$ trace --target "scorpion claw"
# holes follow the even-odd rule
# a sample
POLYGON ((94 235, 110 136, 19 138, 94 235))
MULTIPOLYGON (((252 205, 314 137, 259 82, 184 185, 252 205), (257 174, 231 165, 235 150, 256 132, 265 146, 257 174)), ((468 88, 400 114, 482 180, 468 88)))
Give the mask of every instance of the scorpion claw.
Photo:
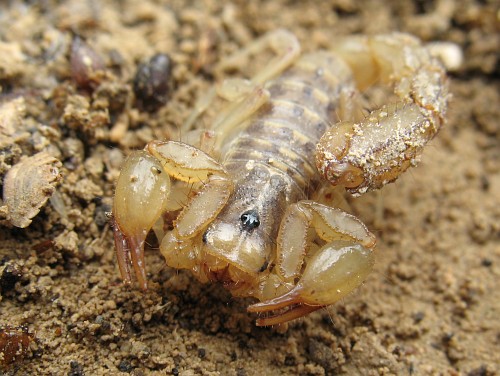
MULTIPOLYGON (((145 266, 144 253, 144 247, 145 239, 131 238, 127 240, 130 245, 130 251, 131 262, 134 268, 136 277, 140 286, 143 290, 147 290, 147 279, 145 266)), ((127 283, 126 278, 123 282, 127 283)), ((130 276, 130 270, 129 273, 130 276)))
POLYGON ((300 294, 299 290, 301 285, 296 285, 298 286, 287 293, 272 299, 250 305, 247 309, 248 312, 266 312, 283 308, 297 304, 301 304, 303 303, 300 298, 300 294))
POLYGON ((275 325, 287 322, 304 316, 319 309, 325 307, 322 305, 310 305, 302 302, 300 292, 301 286, 299 285, 289 292, 281 296, 251 305, 247 309, 248 312, 263 313, 272 311, 281 310, 274 314, 264 317, 259 318, 255 321, 257 326, 268 326, 275 325))
POLYGON ((313 306, 302 304, 291 308, 281 313, 257 319, 256 322, 256 326, 271 326, 280 324, 288 322, 307 315, 326 306, 313 306))
POLYGON ((112 225, 114 238, 115 248, 116 255, 120 272, 124 283, 128 285, 131 283, 130 260, 130 251, 128 243, 122 232, 116 223, 114 219, 112 219, 112 225))
POLYGON ((250 312, 262 313, 279 310, 276 314, 266 317, 257 320, 257 325, 262 326, 272 325, 286 322, 308 314, 321 308, 335 303, 347 295, 357 287, 361 285, 372 270, 374 261, 372 250, 359 244, 343 241, 334 241, 324 246, 310 258, 300 280, 292 290, 277 297, 254 304, 246 308, 250 312))
POLYGON ((131 263, 141 287, 147 290, 147 282, 144 258, 144 245, 147 234, 164 210, 170 190, 170 179, 158 160, 144 151, 138 151, 131 154, 127 159, 123 167, 116 186, 116 193, 113 205, 114 236, 117 256, 120 271, 125 284, 131 284, 131 263))
POLYGON ((132 278, 130 265, 134 267, 135 274, 142 289, 147 290, 147 280, 145 268, 144 251, 144 240, 140 237, 127 237, 121 230, 116 222, 113 225, 113 230, 116 253, 119 269, 124 283, 127 285, 131 284, 132 278))

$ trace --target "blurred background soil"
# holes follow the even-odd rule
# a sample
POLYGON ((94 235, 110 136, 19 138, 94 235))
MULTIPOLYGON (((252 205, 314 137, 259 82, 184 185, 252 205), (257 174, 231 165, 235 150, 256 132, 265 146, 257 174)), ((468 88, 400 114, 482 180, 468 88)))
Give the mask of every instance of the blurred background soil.
MULTIPOLYGON (((41 209, 27 228, 14 227, 3 202, 0 209, 0 346, 4 351, 0 374, 13 375, 152 375, 289 375, 500 375, 500 124, 499 77, 500 17, 498 1, 362 1, 346 0, 316 1, 252 0, 228 2, 212 0, 172 1, 10 1, 0 4, 0 180, 5 194, 7 172, 26 158, 46 151, 49 160, 33 160, 17 168, 17 172, 41 181, 36 197, 25 197, 29 208, 41 209), (114 258, 112 235, 106 214, 110 209, 115 182, 124 156, 153 139, 178 138, 175 128, 187 118, 196 99, 219 78, 214 70, 215 62, 266 32, 280 27, 296 33, 306 51, 327 47, 339 35, 384 33, 398 30, 412 33, 426 41, 442 40, 455 42, 464 50, 465 64, 450 75, 453 98, 445 127, 425 151, 421 164, 381 191, 352 201, 352 210, 378 237, 376 270, 362 287, 334 306, 292 323, 286 332, 254 326, 255 317, 246 313, 247 299, 234 299, 220 286, 199 284, 188 273, 167 269, 157 249, 146 250, 151 283, 148 292, 122 286, 114 258), (134 95, 133 83, 138 66, 160 52, 168 54, 174 64, 167 94, 151 98, 146 94, 134 95), (81 71, 71 65, 72 47, 81 43, 94 69, 81 71)), ((368 102, 375 108, 386 100, 375 92, 368 102)), ((237 74, 247 74, 260 68, 258 61, 237 74)), ((30 220, 21 212, 20 221, 26 225, 30 220)))

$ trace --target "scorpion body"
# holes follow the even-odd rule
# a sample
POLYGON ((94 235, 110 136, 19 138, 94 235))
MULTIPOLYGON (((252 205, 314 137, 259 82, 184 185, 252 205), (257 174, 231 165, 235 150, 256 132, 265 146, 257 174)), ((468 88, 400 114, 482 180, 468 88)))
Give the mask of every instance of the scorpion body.
POLYGON ((375 238, 360 220, 341 210, 313 201, 326 180, 335 185, 341 185, 354 195, 378 188, 394 180, 417 160, 423 148, 441 127, 449 97, 444 68, 418 40, 405 34, 361 38, 353 37, 338 45, 335 51, 318 51, 301 56, 297 39, 287 31, 279 30, 261 38, 225 62, 226 66, 240 66, 240 61, 267 48, 274 50, 277 56, 249 81, 230 80, 200 99, 185 125, 186 131, 218 95, 230 102, 214 120, 210 132, 194 132, 195 137, 188 143, 173 141, 151 141, 143 151, 134 152, 127 160, 118 179, 113 209, 115 241, 119 267, 125 283, 131 283, 131 264, 142 287, 147 288, 143 249, 146 235, 165 212, 179 212, 168 231, 159 235, 161 252, 170 267, 190 270, 202 282, 219 281, 236 296, 252 296, 261 301, 250 306, 249 311, 269 315, 257 319, 258 326, 284 323, 336 302, 363 283, 373 268, 375 238), (394 84, 400 103, 383 106, 355 124, 355 115, 359 108, 355 103, 356 87, 365 87, 377 80, 394 84), (170 177, 189 184, 194 192, 186 203, 175 207, 177 185, 171 186, 170 177))
MULTIPOLYGON (((204 236, 205 242, 209 241, 211 235, 218 224, 225 223, 229 227, 240 222, 242 233, 254 237, 259 237, 263 247, 257 258, 255 254, 245 258, 245 248, 239 244, 237 248, 228 250, 226 257, 229 263, 244 260, 239 267, 252 274, 264 273, 273 260, 273 246, 278 235, 278 231, 284 214, 289 205, 312 196, 319 186, 321 181, 314 165, 314 156, 316 144, 334 120, 332 116, 339 105, 341 91, 354 90, 352 86, 352 78, 346 66, 332 55, 326 52, 306 55, 267 87, 270 97, 267 103, 245 124, 232 140, 225 140, 222 157, 222 164, 234 182, 235 188, 226 205, 217 218, 208 228, 204 236), (259 228, 244 224, 249 215, 259 223, 259 228)), ((223 280, 229 288, 233 282, 212 267, 205 271, 212 281, 223 280)), ((240 289, 242 281, 238 280, 236 284, 240 289)))
POLYGON ((267 88, 270 94, 269 101, 254 118, 250 119, 248 125, 225 147, 226 153, 223 163, 227 170, 236 174, 240 171, 245 171, 249 160, 252 160, 268 169, 275 171, 287 185, 290 193, 287 201, 290 203, 310 196, 320 183, 321 178, 317 173, 314 163, 316 145, 330 125, 337 122, 335 112, 339 106, 341 91, 353 90, 352 78, 344 64, 333 56, 325 52, 306 55, 276 80, 273 80, 267 88), (316 64, 310 64, 314 59, 316 64))

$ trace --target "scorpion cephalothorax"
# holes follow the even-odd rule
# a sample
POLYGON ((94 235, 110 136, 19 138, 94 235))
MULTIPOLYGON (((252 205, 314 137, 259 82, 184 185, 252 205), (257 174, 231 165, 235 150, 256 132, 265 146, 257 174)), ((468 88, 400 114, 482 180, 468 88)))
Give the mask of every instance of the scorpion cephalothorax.
MULTIPOLYGON (((416 39, 406 34, 395 34, 372 37, 351 37, 337 43, 334 51, 320 51, 300 56, 300 47, 296 38, 287 31, 279 30, 266 35, 220 65, 222 69, 238 65, 251 55, 270 47, 277 56, 250 80, 227 80, 201 99, 185 125, 187 131, 217 95, 229 100, 228 107, 216 117, 209 131, 193 131, 192 144, 173 141, 151 141, 144 150, 132 153, 125 163, 117 184, 113 210, 116 248, 120 270, 125 282, 131 283, 131 264, 142 288, 147 288, 143 249, 147 234, 164 212, 174 210, 171 198, 177 186, 172 186, 170 178, 189 183, 195 192, 173 222, 173 228, 161 236, 160 250, 170 267, 190 269, 200 281, 219 281, 236 296, 252 296, 261 301, 249 307, 249 311, 275 314, 258 319, 258 325, 271 325, 289 321, 337 301, 364 282, 373 267, 375 238, 357 218, 341 210, 315 201, 315 195, 326 179, 330 184, 341 185, 355 195, 377 189, 394 180, 417 160, 425 144, 436 135, 442 123, 449 98, 445 71, 440 61, 416 39), (394 84, 399 103, 386 105, 359 120, 359 108, 355 100, 357 87, 364 88, 377 80, 394 84), (215 150, 220 161, 209 155, 208 150, 215 150)), ((441 54, 454 47, 443 43, 441 54)))

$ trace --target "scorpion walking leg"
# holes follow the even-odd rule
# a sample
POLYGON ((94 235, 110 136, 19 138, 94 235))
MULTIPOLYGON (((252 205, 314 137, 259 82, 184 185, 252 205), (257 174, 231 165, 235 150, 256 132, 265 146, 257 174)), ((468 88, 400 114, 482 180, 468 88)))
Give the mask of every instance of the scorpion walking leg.
POLYGON ((169 175, 186 182, 204 182, 205 184, 197 195, 191 199, 178 216, 176 223, 177 232, 180 237, 189 237, 195 234, 217 215, 225 204, 232 189, 232 183, 221 165, 199 149, 183 143, 171 141, 166 142, 152 141, 146 147, 144 151, 135 152, 126 160, 117 183, 113 209, 113 215, 115 223, 115 243, 120 270, 124 283, 131 283, 130 262, 133 266, 137 278, 143 290, 147 288, 144 260, 144 241, 152 227, 166 209, 171 188, 169 175))
POLYGON ((268 101, 270 94, 263 88, 267 82, 280 74, 284 71, 296 60, 300 54, 300 45, 296 37, 286 30, 281 29, 268 33, 258 39, 242 50, 230 57, 220 63, 219 68, 222 71, 232 67, 236 68, 248 61, 250 57, 262 53, 265 49, 270 49, 275 53, 275 57, 271 60, 249 80, 243 80, 233 79, 227 80, 218 86, 218 95, 234 102, 236 102, 216 118, 214 122, 213 127, 222 134, 230 130, 234 130, 235 126, 242 123, 245 119, 257 111, 262 105, 268 101))
MULTIPOLYGON (((285 70, 297 59, 300 54, 300 45, 295 35, 283 29, 279 29, 266 34, 241 50, 227 58, 218 64, 217 70, 221 74, 226 71, 244 66, 250 57, 261 53, 267 49, 271 49, 275 55, 261 70, 249 80, 232 79, 228 79, 216 88, 212 89, 198 100, 193 111, 182 127, 183 131, 190 130, 196 120, 213 102, 217 96, 235 102, 239 101, 244 95, 257 95, 257 97, 262 97, 262 86, 268 81, 282 73, 285 70)), ((238 104, 236 103, 217 118, 213 125, 221 124, 239 120, 234 119, 234 114, 241 110, 241 106, 237 109, 238 104), (227 120, 224 118, 233 116, 227 120)), ((250 110, 256 111, 260 106, 255 106, 258 101, 254 100, 253 104, 245 104, 240 116, 242 116, 250 110)), ((266 102, 261 101, 260 105, 266 102)))
POLYGON ((280 296, 249 306, 248 311, 261 313, 286 308, 288 309, 273 316, 262 318, 257 321, 257 325, 266 326, 285 322, 304 315, 320 308, 334 303, 345 296, 361 284, 371 272, 374 262, 373 250, 376 240, 374 235, 369 232, 361 221, 341 210, 333 208, 311 201, 304 200, 290 206, 285 214, 279 230, 277 256, 275 272, 284 283, 292 283, 300 277, 294 288, 280 296), (318 236, 328 243, 313 253, 308 259, 302 275, 300 275, 307 251, 308 235, 310 227, 315 229, 318 236))
POLYGON ((200 99, 203 104, 198 103, 186 122, 180 130, 179 137, 184 143, 194 146, 213 156, 217 156, 220 147, 226 133, 237 129, 237 125, 241 124, 269 100, 270 94, 261 85, 253 84, 250 80, 233 78, 225 80, 200 99), (207 108, 212 103, 216 96, 220 97, 232 103, 213 120, 209 128, 202 129, 202 128, 191 129, 192 124, 207 108))
POLYGON ((265 65, 265 67, 252 77, 251 81, 256 84, 264 84, 277 76, 289 67, 297 58, 300 54, 300 45, 296 37, 287 30, 279 29, 268 33, 259 38, 238 52, 222 61, 218 66, 218 70, 222 72, 232 69, 237 69, 245 64, 251 56, 255 56, 261 53, 267 49, 271 49, 275 53, 275 57, 265 65))
POLYGON ((243 124, 246 119, 252 115, 265 103, 269 100, 270 96, 269 92, 259 85, 256 85, 250 93, 240 101, 229 106, 228 110, 224 112, 214 120, 213 127, 217 134, 224 135, 232 131, 236 130, 239 124, 243 124))

